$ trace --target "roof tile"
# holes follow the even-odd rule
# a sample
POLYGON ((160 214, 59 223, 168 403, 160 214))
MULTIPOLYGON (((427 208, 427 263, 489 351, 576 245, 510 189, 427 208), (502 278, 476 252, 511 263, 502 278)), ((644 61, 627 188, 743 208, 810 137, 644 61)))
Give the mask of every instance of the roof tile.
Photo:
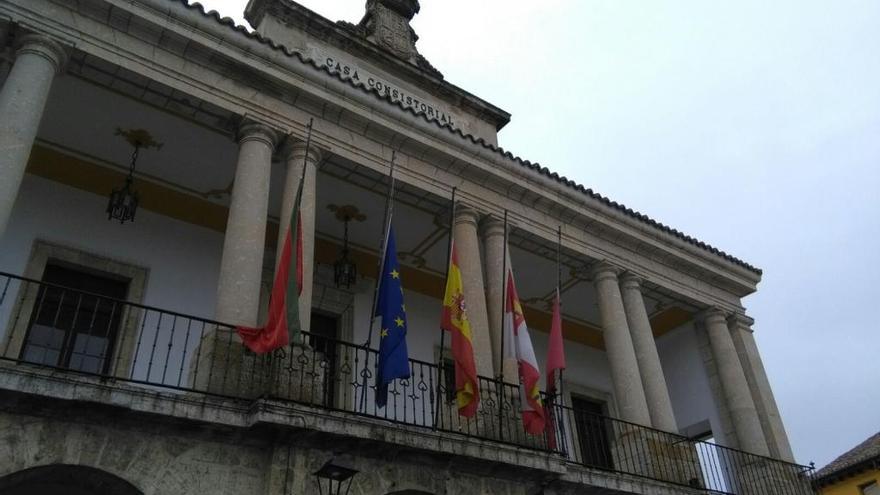
POLYGON ((815 479, 821 482, 822 478, 833 476, 840 472, 863 462, 874 460, 880 462, 880 433, 879 431, 855 447, 844 453, 816 472, 815 479))

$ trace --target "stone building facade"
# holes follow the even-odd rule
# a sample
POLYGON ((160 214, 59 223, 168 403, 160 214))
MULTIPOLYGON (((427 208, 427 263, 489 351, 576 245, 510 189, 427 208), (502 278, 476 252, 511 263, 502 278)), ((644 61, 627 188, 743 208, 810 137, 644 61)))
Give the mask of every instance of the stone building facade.
POLYGON ((498 133, 511 115, 449 82, 418 51, 410 20, 421 10, 417 0, 369 0, 360 23, 331 22, 290 0, 250 0, 245 12, 251 31, 185 0, 0 0, 0 438, 0 492, 14 494, 319 493, 327 470, 340 466, 355 474, 341 483, 355 494, 718 493, 745 494, 810 493, 805 471, 794 459, 742 301, 760 282, 761 270, 498 147, 498 133), (551 427, 536 437, 522 431, 516 384, 500 359, 502 280, 507 252, 514 267, 538 355, 546 348, 550 302, 555 291, 557 239, 561 262, 564 328, 569 365, 561 393, 548 408, 551 427), (385 408, 375 406, 375 342, 371 337, 371 304, 392 159, 395 184, 394 214, 408 316, 411 377, 393 385, 385 408), (262 357, 245 351, 233 327, 262 324, 278 255, 300 185, 304 261, 300 309, 306 334, 283 350, 262 357), (483 398, 477 418, 459 418, 449 400, 448 354, 438 328, 449 232, 455 236, 483 398), (134 222, 120 225, 106 198, 127 183, 138 193, 134 222), (353 285, 339 283, 332 269, 346 251, 359 274, 353 285))

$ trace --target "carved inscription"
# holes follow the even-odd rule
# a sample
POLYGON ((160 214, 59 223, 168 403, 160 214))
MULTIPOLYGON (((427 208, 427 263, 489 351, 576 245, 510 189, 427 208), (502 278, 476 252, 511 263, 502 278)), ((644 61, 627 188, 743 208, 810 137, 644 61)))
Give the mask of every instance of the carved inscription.
POLYGON ((352 64, 342 61, 330 56, 324 56, 316 59, 322 61, 322 65, 335 74, 339 74, 342 78, 363 84, 370 90, 388 98, 393 102, 400 103, 403 107, 412 109, 418 114, 425 115, 429 120, 433 120, 443 124, 447 124, 454 128, 458 127, 449 112, 443 109, 439 105, 408 93, 401 88, 362 69, 352 64))

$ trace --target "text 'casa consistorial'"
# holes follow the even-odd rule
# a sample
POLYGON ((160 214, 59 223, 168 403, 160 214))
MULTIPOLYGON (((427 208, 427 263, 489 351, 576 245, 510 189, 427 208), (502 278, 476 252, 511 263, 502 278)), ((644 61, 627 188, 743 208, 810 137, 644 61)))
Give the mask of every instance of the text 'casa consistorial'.
POLYGON ((366 86, 369 90, 389 98, 392 102, 399 103, 406 108, 411 108, 418 114, 423 114, 430 120, 436 121, 442 124, 447 124, 454 128, 459 127, 454 123, 451 115, 437 106, 405 91, 399 87, 384 80, 352 64, 341 61, 333 57, 327 56, 319 58, 322 66, 339 75, 344 79, 348 79, 366 86))

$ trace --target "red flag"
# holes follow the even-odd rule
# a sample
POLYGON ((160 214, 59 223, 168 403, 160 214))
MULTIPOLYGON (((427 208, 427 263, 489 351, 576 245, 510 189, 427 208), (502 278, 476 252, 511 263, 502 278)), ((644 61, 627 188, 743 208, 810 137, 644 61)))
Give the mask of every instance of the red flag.
POLYGON ((553 303, 553 309, 546 364, 546 369, 547 377, 546 388, 548 395, 555 393, 557 386, 558 371, 564 370, 566 367, 563 343, 560 303, 560 296, 558 288, 553 303))
POLYGON ((547 420, 546 430, 549 446, 553 450, 557 449, 556 417, 554 405, 559 373, 566 367, 563 345, 560 302, 560 295, 557 287, 553 305, 552 321, 548 345, 547 361, 546 362, 547 384, 546 388, 548 399, 546 406, 547 412, 547 420))
POLYGON ((291 214, 291 220, 287 229, 270 297, 267 324, 262 327, 248 327, 240 326, 236 329, 244 344, 255 353, 263 354, 287 345, 290 341, 290 334, 297 336, 302 329, 299 314, 299 297, 302 291, 303 281, 302 233, 300 207, 302 191, 302 180, 301 180, 291 214), (290 273, 292 252, 295 245, 295 278, 291 280, 290 273), (291 236, 293 232, 297 233, 295 243, 291 236))

